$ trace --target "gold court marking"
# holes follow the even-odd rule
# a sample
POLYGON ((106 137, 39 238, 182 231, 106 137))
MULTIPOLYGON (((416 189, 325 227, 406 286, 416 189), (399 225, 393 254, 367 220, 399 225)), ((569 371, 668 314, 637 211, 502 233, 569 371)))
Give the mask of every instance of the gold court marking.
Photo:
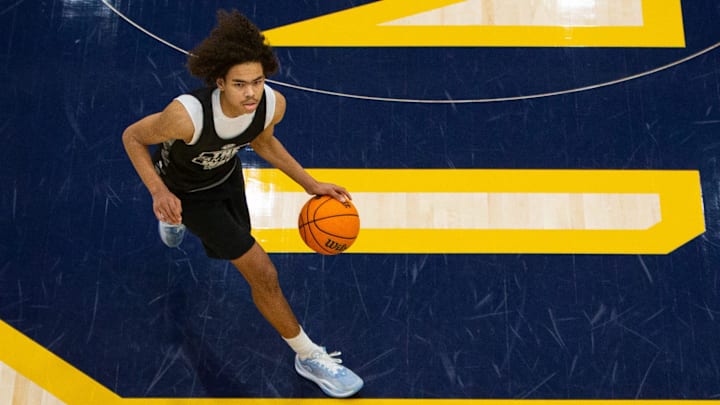
MULTIPOLYGON (((9 368, 19 372, 67 405, 256 405, 313 405, 353 403, 363 405, 522 405, 530 403, 536 405, 596 405, 602 403, 609 403, 615 405, 705 405, 708 401, 694 400, 545 400, 500 399, 414 399, 382 398, 361 398, 346 400, 339 400, 328 398, 157 398, 122 398, 33 341, 3 321, 0 321, 0 361, 4 362, 9 368)), ((0 368, 0 389, 7 377, 16 378, 8 368, 0 368)), ((289 362, 292 357, 288 355, 289 362)))
POLYGON ((637 15, 638 0, 630 0, 630 7, 608 8, 608 0, 594 0, 590 2, 582 0, 557 0, 538 2, 523 0, 473 0, 469 1, 447 0, 382 0, 330 14, 267 30, 265 35, 273 46, 335 46, 358 47, 389 46, 436 46, 440 47, 467 46, 473 47, 496 46, 528 47, 543 46, 632 47, 685 47, 685 41, 680 0, 641 0, 641 15, 637 15), (482 7, 479 13, 467 15, 467 7, 476 9, 482 7), (568 11, 574 2, 577 8, 576 14, 568 11), (591 20, 586 16, 595 14, 591 20))
MULTIPOLYGON (((466 228, 419 228, 415 226, 399 228, 367 228, 362 218, 375 216, 373 212, 360 212, 361 230, 358 239, 346 253, 508 253, 667 254, 703 233, 705 229, 699 175, 697 171, 545 170, 410 169, 309 169, 317 179, 343 185, 352 193, 375 193, 389 197, 406 193, 486 193, 497 196, 502 203, 477 214, 492 222, 496 216, 505 217, 504 221, 521 220, 512 226, 507 225, 466 228), (541 214, 557 218, 576 226, 547 226, 536 217, 541 214), (531 195, 542 195, 548 203, 538 209, 529 205, 531 195), (616 227, 594 223, 592 211, 598 211, 616 227), (555 203, 549 196, 563 196, 564 200, 555 203), (587 194, 606 197, 590 199, 585 204, 587 194), (623 203, 623 199, 636 203, 623 203)), ((268 193, 270 200, 275 192, 303 192, 298 186, 276 169, 247 169, 245 173, 249 193, 268 193)), ((254 235, 268 252, 310 252, 299 237, 297 229, 280 225, 276 228, 254 229, 254 235)), ((282 208, 292 217, 298 214, 303 201, 297 199, 282 208)))

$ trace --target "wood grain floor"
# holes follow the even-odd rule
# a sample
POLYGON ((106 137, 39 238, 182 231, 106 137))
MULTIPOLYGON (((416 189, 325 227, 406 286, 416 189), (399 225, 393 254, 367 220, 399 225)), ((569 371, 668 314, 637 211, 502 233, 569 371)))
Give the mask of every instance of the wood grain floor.
MULTIPOLYGON (((525 194, 510 193, 444 194, 420 195, 416 193, 369 193, 363 196, 358 194, 357 199, 363 206, 365 225, 378 227, 508 229, 644 229, 662 220, 656 195, 619 195, 525 194), (377 217, 369 217, 374 212, 379 213, 377 217), (467 211, 476 215, 467 217, 467 211)), ((607 26, 620 25, 633 26, 642 25, 642 0, 469 0, 440 9, 388 22, 387 25, 536 25, 562 26, 566 25, 607 26)), ((0 405, 66 405, 51 394, 0 361, 0 405)), ((274 205, 265 203, 270 212, 255 212, 253 222, 262 227, 277 227, 278 221, 288 227, 294 227, 297 213, 271 209, 274 205)), ((284 198, 294 198, 298 201, 291 207, 297 207, 307 196, 301 193, 293 194, 284 198)))
POLYGON ((47 392, 36 384, 3 363, 0 361, 0 405, 66 405, 51 394, 47 392))
POLYGON ((388 22, 384 25, 446 25, 521 26, 639 26, 643 24, 642 5, 641 0, 468 0, 444 7, 388 22))

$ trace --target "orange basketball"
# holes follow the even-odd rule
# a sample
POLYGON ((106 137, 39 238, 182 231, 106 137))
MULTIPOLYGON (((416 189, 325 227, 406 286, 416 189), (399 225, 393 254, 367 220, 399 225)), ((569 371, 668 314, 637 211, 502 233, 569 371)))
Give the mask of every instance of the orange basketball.
POLYGON ((335 255, 341 253, 351 246, 358 236, 360 225, 358 213, 352 202, 348 200, 342 203, 329 195, 312 197, 303 207, 299 215, 298 226, 301 238, 307 246, 316 252, 325 255, 335 255))

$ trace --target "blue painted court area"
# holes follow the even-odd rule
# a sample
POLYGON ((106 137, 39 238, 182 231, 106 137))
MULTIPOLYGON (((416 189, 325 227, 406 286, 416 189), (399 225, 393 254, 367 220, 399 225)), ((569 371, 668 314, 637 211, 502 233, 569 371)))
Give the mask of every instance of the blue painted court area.
MULTIPOLYGON (((518 169, 696 170, 701 178, 707 232, 667 255, 423 254, 272 254, 284 291, 303 326, 317 342, 342 351, 344 362, 366 380, 362 398, 719 399, 720 389, 720 50, 707 50, 720 42, 720 4, 715 0, 682 1, 686 48, 502 47, 275 47, 282 67, 271 86, 286 95, 289 110, 275 134, 305 168, 449 169, 518 169), (647 72, 706 50, 699 56, 640 78, 585 91, 513 101, 488 101, 581 88, 647 72), (413 102, 377 101, 298 90, 283 83, 354 95, 417 100, 413 102), (422 103, 447 99, 484 100, 470 103, 422 103)), ((199 241, 191 237, 178 249, 164 248, 158 236, 150 198, 122 149, 121 134, 127 125, 162 108, 176 96, 201 86, 185 69, 186 55, 136 29, 99 0, 15 1, 0 1, 0 250, 0 318, 122 397, 323 397, 320 391, 293 370, 292 352, 256 310, 243 277, 229 263, 208 259, 199 241)), ((215 25, 215 9, 238 8, 264 30, 365 4, 370 1, 244 1, 172 2, 123 0, 112 4, 132 21, 182 49, 192 49, 215 25)), ((247 167, 269 167, 249 149, 239 153, 247 167)))

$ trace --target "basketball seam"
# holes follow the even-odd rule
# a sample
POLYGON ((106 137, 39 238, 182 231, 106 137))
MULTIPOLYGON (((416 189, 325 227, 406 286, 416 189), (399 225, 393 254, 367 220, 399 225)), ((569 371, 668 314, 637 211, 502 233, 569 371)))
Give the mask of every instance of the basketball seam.
MULTIPOLYGON (((306 222, 308 223, 303 226, 307 225, 307 232, 315 243, 318 248, 324 252, 328 254, 336 254, 340 252, 332 251, 326 248, 323 243, 322 244, 316 235, 315 235, 311 226, 309 225, 316 223, 314 218, 315 214, 320 207, 329 201, 329 198, 321 202, 317 207, 313 207, 312 198, 309 204, 307 204, 306 209, 306 213, 305 218, 309 219, 310 217, 311 208, 313 208, 312 212, 313 214, 313 220, 306 222)), ((315 199, 320 199, 317 197, 312 197, 315 199)))
POLYGON ((334 214, 336 215, 325 216, 321 218, 317 219, 317 218, 309 220, 307 221, 309 222, 299 222, 299 226, 302 226, 311 223, 324 220, 325 219, 340 217, 358 217, 359 219, 359 215, 355 214, 334 214))
POLYGON ((352 237, 344 236, 324 229, 320 226, 321 224, 317 221, 323 221, 324 219, 340 217, 338 216, 334 216, 332 217, 325 217, 319 220, 313 221, 317 229, 329 235, 330 235, 345 239, 353 239, 357 236, 352 237))
POLYGON ((314 233, 312 228, 308 226, 308 231, 313 239, 316 243, 319 248, 329 254, 335 254, 339 253, 339 252, 327 249, 324 244, 320 242, 314 233))

